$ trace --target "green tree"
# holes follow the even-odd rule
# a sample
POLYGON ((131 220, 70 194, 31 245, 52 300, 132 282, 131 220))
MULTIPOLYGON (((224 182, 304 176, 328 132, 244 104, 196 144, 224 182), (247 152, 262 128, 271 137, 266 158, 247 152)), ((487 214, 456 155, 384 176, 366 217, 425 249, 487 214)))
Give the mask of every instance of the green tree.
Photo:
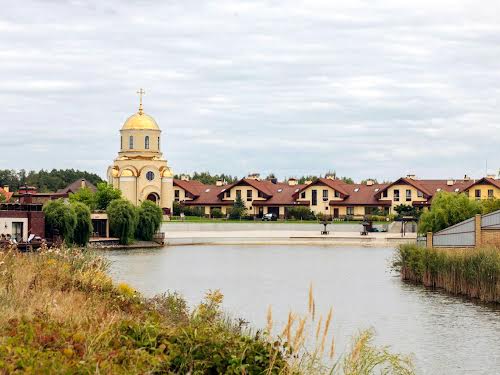
POLYGON ((136 238, 147 241, 152 241, 154 235, 160 227, 161 223, 163 219, 163 213, 161 209, 154 203, 148 200, 145 200, 138 209, 138 219, 136 231, 136 238))
POLYGON ((433 199, 431 209, 421 214, 419 225, 419 233, 436 232, 470 218, 476 214, 481 213, 481 204, 476 201, 469 199, 466 195, 462 194, 443 192, 439 192, 433 199))
POLYGON ((46 233, 51 236, 60 234, 68 245, 72 244, 73 240, 73 236, 77 221, 75 210, 72 206, 61 199, 46 202, 43 208, 43 211, 45 215, 45 219, 46 233))
POLYGON ((288 207, 286 211, 286 214, 287 218, 291 219, 300 220, 313 220, 316 218, 314 213, 307 207, 301 206, 298 206, 294 207, 288 207))
POLYGON ((349 184, 353 184, 355 183, 353 179, 349 177, 344 177, 346 176, 342 177, 341 178, 341 179, 344 183, 349 184))
POLYGON ((71 203, 79 202, 85 204, 91 211, 96 209, 96 194, 89 188, 85 187, 80 189, 75 193, 73 193, 69 195, 69 199, 71 203))
POLYGON ((89 207, 84 203, 77 201, 73 201, 72 206, 76 215, 76 225, 74 229, 73 239, 74 243, 83 246, 87 245, 93 228, 91 217, 91 212, 89 207))
POLYGON ((486 200, 483 200, 481 203, 482 209, 482 213, 485 214, 490 213, 495 211, 500 210, 500 199, 490 199, 486 200))
POLYGON ((229 216, 232 219, 240 219, 245 216, 246 211, 246 207, 245 204, 242 199, 241 196, 237 196, 232 208, 230 211, 229 216))
POLYGON ((96 209, 101 210, 106 210, 109 204, 114 200, 121 198, 121 191, 106 183, 107 182, 102 182, 97 185, 97 190, 95 194, 95 205, 96 209))
POLYGON ((112 235, 119 238, 120 244, 127 245, 133 238, 136 229, 137 221, 137 210, 128 200, 122 199, 116 199, 111 201, 107 208, 107 212, 112 235))
POLYGON ((420 211, 415 207, 410 205, 400 204, 394 207, 394 211, 398 214, 398 217, 409 216, 411 216, 418 219, 420 215, 420 211))

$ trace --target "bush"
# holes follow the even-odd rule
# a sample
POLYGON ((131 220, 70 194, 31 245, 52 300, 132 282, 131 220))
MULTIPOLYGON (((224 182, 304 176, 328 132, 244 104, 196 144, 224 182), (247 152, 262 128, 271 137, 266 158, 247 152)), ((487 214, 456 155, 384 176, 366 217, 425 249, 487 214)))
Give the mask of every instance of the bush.
POLYGON ((95 199, 96 209, 101 210, 106 210, 109 204, 114 200, 121 198, 121 191, 106 183, 102 182, 97 185, 97 190, 95 194, 95 199))
POLYGON ((224 216, 224 215, 221 210, 222 209, 215 208, 211 210, 211 217, 214 218, 223 218, 224 216))
POLYGON ((129 244, 135 233, 137 222, 137 210, 128 200, 122 199, 115 199, 108 205, 107 212, 112 235, 119 238, 121 244, 125 245, 129 244))
POLYGON ((43 206, 43 211, 45 215, 45 221, 46 233, 50 236, 61 235, 67 244, 71 244, 73 241, 73 235, 77 223, 77 219, 75 211, 71 205, 66 203, 61 199, 49 201, 43 206))
POLYGON ((76 215, 76 225, 74 230, 73 239, 74 243, 84 247, 88 243, 93 227, 91 217, 91 213, 89 208, 86 204, 79 202, 73 202, 72 205, 76 215))
POLYGON ((490 199, 486 200, 481 201, 482 211, 483 214, 487 214, 495 211, 500 210, 500 199, 490 199))
POLYGON ((163 213, 161 209, 154 203, 148 200, 145 200, 138 209, 138 219, 136 231, 136 238, 147 241, 152 241, 154 235, 160 227, 161 223, 163 219, 163 213))
POLYGON ((173 204, 173 208, 172 212, 173 216, 180 216, 183 207, 182 206, 179 202, 174 201, 173 204))
POLYGON ((466 195, 462 194, 443 192, 439 192, 433 199, 430 210, 423 213, 420 218, 419 225, 419 233, 436 232, 470 218, 476 214, 481 213, 481 205, 476 201, 470 200, 466 195))
POLYGON ((80 189, 75 193, 73 193, 69 195, 69 201, 72 203, 79 202, 85 204, 91 211, 96 209, 96 196, 94 192, 90 189, 86 187, 80 189))
POLYGON ((288 219, 303 220, 314 220, 316 219, 315 214, 307 207, 300 206, 296 207, 289 207, 286 209, 287 217, 288 219))

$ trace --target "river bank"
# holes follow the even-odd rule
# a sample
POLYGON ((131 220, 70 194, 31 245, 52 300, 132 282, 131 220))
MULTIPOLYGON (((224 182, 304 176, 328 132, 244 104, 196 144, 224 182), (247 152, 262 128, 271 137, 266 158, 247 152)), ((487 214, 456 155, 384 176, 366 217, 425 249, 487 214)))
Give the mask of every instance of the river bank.
MULTIPOLYGON (((114 283, 108 275, 109 262, 91 252, 77 249, 43 249, 34 253, 22 253, 13 248, 0 251, 0 365, 5 373, 91 373, 112 374, 161 373, 294 374, 352 374, 356 368, 369 369, 364 373, 413 374, 412 366, 407 357, 391 354, 384 348, 374 347, 370 330, 363 332, 353 340, 351 348, 337 360, 335 369, 321 366, 320 361, 325 351, 323 345, 314 357, 303 351, 305 318, 289 323, 286 328, 286 335, 276 336, 271 335, 273 324, 269 314, 266 330, 249 330, 243 320, 230 319, 222 310, 223 295, 217 289, 206 293, 201 303, 189 308, 185 300, 176 293, 165 293, 147 298, 125 283, 114 283)), ((329 333, 328 325, 323 330, 325 338, 329 333)), ((314 320, 314 313, 307 318, 314 320)))
POLYGON ((321 232, 324 228, 322 224, 278 223, 163 223, 160 231, 165 232, 165 243, 172 246, 177 245, 225 245, 246 244, 303 245, 350 245, 373 246, 395 246, 399 244, 414 243, 416 239, 416 233, 406 233, 404 237, 398 232, 371 232, 366 235, 360 235, 363 228, 361 224, 331 224, 327 226, 328 234, 322 236, 321 232))

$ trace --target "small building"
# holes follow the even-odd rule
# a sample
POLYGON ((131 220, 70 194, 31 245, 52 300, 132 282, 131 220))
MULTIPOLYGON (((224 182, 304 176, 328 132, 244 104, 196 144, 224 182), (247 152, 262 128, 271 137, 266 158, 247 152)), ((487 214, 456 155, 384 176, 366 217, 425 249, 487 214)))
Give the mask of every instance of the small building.
POLYGON ((26 242, 30 235, 40 236, 41 238, 45 238, 45 217, 42 211, 42 204, 36 204, 4 203, 0 203, 0 235, 7 236, 19 242, 26 242))

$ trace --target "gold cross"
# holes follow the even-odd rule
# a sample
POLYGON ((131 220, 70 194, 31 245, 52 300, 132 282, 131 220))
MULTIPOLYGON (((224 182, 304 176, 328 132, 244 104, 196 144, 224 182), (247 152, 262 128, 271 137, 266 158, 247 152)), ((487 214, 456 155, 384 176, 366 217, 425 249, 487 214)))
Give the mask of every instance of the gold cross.
POLYGON ((139 91, 137 91, 137 94, 139 94, 140 99, 139 114, 142 114, 143 112, 142 97, 145 93, 145 92, 141 87, 139 91))

